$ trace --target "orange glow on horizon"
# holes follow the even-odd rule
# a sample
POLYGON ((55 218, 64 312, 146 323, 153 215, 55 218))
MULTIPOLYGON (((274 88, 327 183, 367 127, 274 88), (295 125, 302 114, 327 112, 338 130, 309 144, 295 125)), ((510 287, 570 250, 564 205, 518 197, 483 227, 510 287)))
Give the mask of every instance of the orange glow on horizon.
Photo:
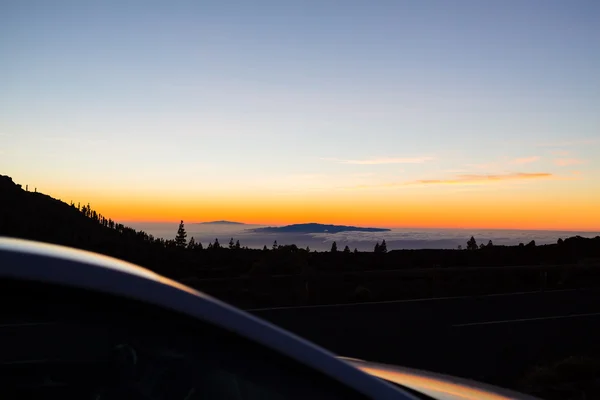
POLYGON ((455 228, 594 231, 600 231, 600 210, 594 201, 573 201, 569 203, 549 202, 544 203, 530 200, 486 202, 463 202, 450 199, 421 201, 390 202, 386 199, 345 201, 321 203, 312 199, 292 200, 281 202, 266 199, 262 202, 249 200, 242 204, 231 201, 180 202, 164 200, 156 202, 130 199, 119 201, 99 200, 91 204, 93 208, 117 221, 136 222, 172 222, 182 220, 190 223, 214 220, 228 220, 252 224, 281 225, 312 222, 345 225, 397 228, 455 228))
POLYGON ((548 182, 551 187, 551 192, 544 186, 518 183, 513 186, 474 187, 470 186, 457 188, 452 185, 428 185, 406 189, 350 189, 288 192, 272 190, 268 192, 230 191, 144 191, 140 189, 101 191, 79 189, 76 193, 68 188, 49 194, 66 202, 87 199, 93 208, 105 216, 120 222, 177 222, 181 220, 188 223, 216 220, 227 220, 251 224, 282 225, 312 222, 330 224, 393 228, 492 229, 552 230, 600 232, 600 188, 593 189, 579 181, 548 182))

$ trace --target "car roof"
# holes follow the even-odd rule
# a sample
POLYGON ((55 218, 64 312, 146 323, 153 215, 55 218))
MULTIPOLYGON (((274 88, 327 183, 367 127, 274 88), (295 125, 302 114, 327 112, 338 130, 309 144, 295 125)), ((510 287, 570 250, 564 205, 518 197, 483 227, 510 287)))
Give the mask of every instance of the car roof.
POLYGON ((61 246, 10 238, 0 238, 0 278, 10 278, 64 285, 131 298, 173 310, 237 333, 265 346, 273 349, 317 370, 372 398, 381 399, 415 399, 412 395, 401 391, 337 359, 330 353, 294 335, 200 292, 141 267, 106 256, 61 246))

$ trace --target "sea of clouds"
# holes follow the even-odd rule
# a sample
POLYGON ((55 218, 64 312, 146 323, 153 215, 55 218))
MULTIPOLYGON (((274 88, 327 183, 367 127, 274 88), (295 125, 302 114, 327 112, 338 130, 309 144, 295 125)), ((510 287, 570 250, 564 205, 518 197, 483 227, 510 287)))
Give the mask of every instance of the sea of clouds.
MULTIPOLYGON (((344 232, 333 234, 322 233, 314 234, 279 233, 257 233, 252 231, 261 225, 223 225, 201 224, 185 224, 188 238, 194 237, 195 241, 199 241, 205 246, 217 239, 223 245, 227 245, 230 239, 239 240, 242 246, 247 246, 251 248, 261 248, 265 245, 270 248, 275 240, 280 244, 295 244, 299 247, 320 251, 329 250, 334 240, 341 251, 347 244, 352 250, 356 248, 360 251, 372 251, 376 242, 386 241, 388 250, 401 249, 454 249, 460 245, 465 247, 468 239, 473 235, 479 243, 487 243, 491 239, 495 245, 515 245, 521 243, 527 243, 534 239, 537 244, 555 243, 559 238, 565 238, 578 235, 585 237, 592 237, 599 236, 600 232, 545 231, 535 230, 502 230, 460 229, 393 229, 388 232, 344 232)), ((177 233, 178 223, 126 223, 126 225, 164 239, 173 239, 177 233)))

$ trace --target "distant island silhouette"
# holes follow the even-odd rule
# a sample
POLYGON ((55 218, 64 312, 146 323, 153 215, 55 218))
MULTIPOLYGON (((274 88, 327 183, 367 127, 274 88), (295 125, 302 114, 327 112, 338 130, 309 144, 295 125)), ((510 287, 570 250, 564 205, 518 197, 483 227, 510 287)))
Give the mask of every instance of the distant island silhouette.
POLYGON ((218 220, 220 221, 212 221, 196 223, 196 224, 201 225, 209 225, 207 224, 216 225, 246 225, 245 223, 230 221, 222 220, 218 220))
POLYGON ((260 233, 335 233, 352 231, 359 232, 385 232, 390 231, 390 229, 382 228, 375 228, 335 225, 312 223, 306 223, 304 224, 295 224, 279 227, 266 227, 253 229, 253 232, 260 233))
MULTIPOLYGON (((205 242, 188 236, 183 219, 168 240, 127 226, 100 213, 89 204, 71 201, 67 203, 39 192, 35 186, 16 184, 10 177, 0 175, 0 236, 29 239, 92 251, 134 263, 183 283, 236 306, 246 308, 334 304, 350 302, 401 300, 415 298, 476 295, 525 291, 558 290, 600 287, 600 236, 589 238, 577 236, 558 239, 555 243, 538 245, 533 240, 509 246, 485 242, 465 233, 465 243, 454 248, 410 250, 389 249, 385 240, 373 244, 372 251, 362 251, 333 241, 329 251, 318 251, 291 243, 280 243, 272 236, 261 248, 248 248, 245 242, 246 236, 219 241, 218 233, 213 241, 205 242)), ((277 227, 255 228, 258 232, 290 233, 286 240, 292 241, 304 234, 352 231, 365 232, 383 232, 389 229, 308 223, 277 227)), ((219 226, 240 226, 230 221, 213 221, 219 226)))

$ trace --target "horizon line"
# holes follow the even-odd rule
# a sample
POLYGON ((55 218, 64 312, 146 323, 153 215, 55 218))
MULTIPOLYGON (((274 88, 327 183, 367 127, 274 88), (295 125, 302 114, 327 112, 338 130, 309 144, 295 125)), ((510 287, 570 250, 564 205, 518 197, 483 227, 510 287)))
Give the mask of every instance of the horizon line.
MULTIPOLYGON (((222 221, 229 222, 233 222, 236 224, 252 226, 266 226, 279 227, 292 225, 311 224, 342 226, 351 226, 359 228, 403 229, 436 230, 481 230, 504 231, 529 231, 552 232, 564 232, 587 233, 596 233, 600 234, 600 227, 596 230, 582 229, 565 229, 553 228, 549 229, 531 228, 504 228, 482 227, 432 227, 414 226, 370 225, 339 223, 308 222, 290 223, 249 223, 237 221, 222 220, 195 222, 186 222, 184 219, 184 224, 194 225, 192 224, 203 224, 222 221)), ((132 220, 128 221, 124 220, 119 222, 123 224, 131 223, 158 224, 179 224, 182 219, 170 221, 160 220, 132 220)))

